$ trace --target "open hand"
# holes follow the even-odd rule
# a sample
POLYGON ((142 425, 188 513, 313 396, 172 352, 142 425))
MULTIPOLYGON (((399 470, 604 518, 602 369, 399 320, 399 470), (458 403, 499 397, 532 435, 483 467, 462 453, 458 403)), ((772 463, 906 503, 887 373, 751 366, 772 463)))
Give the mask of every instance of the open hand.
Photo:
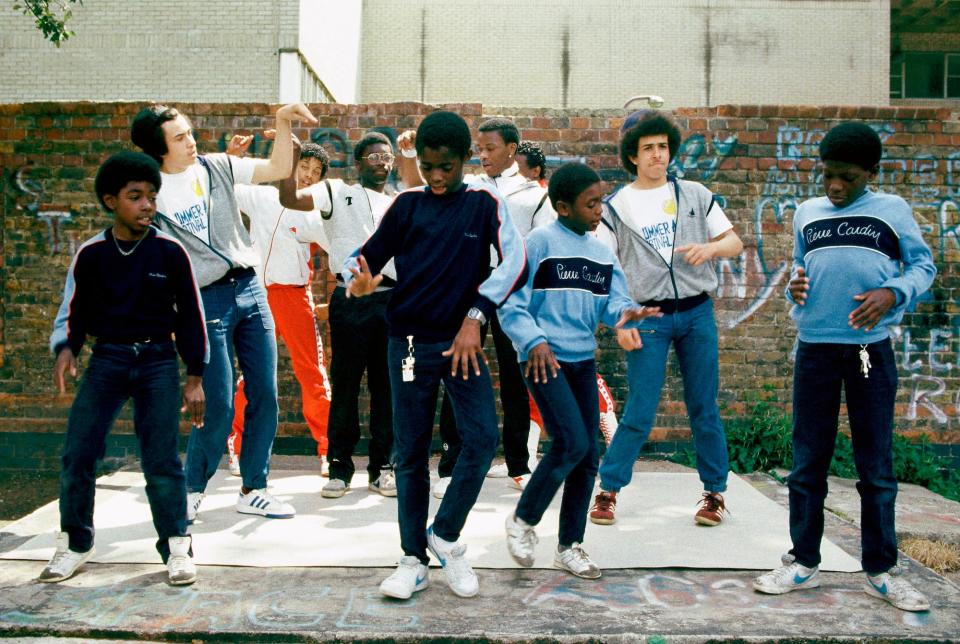
POLYGON ((198 428, 203 427, 203 423, 205 408, 205 397, 202 385, 202 377, 198 376, 188 376, 186 384, 183 391, 183 405, 181 412, 186 411, 192 424, 198 428))
POLYGON ((848 320, 849 325, 856 329, 864 328, 865 331, 870 331, 896 302, 896 296, 890 288, 877 288, 855 295, 853 299, 863 303, 850 313, 848 320))
POLYGON ((383 274, 373 276, 364 257, 360 254, 359 259, 360 270, 351 267, 350 270, 354 278, 347 287, 346 292, 346 297, 362 297, 374 292, 383 279, 383 274))
POLYGON ((809 289, 809 278, 805 277, 805 272, 803 268, 798 268, 797 273, 790 281, 788 285, 788 290, 793 300, 801 307, 805 304, 809 289))
POLYGON ((532 372, 534 383, 548 383, 547 374, 548 369, 553 379, 558 376, 559 363, 547 342, 543 342, 534 346, 528 353, 528 358, 524 376, 529 378, 532 372))
POLYGON ((451 367, 451 376, 456 376, 459 368, 464 380, 468 380, 471 369, 476 376, 481 376, 480 359, 484 364, 488 363, 486 357, 482 350, 480 338, 480 321, 469 318, 465 318, 460 329, 451 346, 441 354, 445 357, 452 356, 451 367))
POLYGON ((54 383, 60 394, 65 394, 65 375, 67 370, 74 379, 77 375, 77 361, 72 351, 69 347, 64 347, 57 356, 54 368, 54 383))

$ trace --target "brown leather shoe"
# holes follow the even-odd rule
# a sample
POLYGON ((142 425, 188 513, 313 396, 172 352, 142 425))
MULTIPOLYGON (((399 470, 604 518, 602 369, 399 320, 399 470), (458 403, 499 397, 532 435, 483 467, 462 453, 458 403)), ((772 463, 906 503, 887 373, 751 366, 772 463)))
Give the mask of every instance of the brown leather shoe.
POLYGON ((724 515, 727 511, 722 494, 714 492, 704 492, 701 499, 697 505, 702 505, 695 515, 695 521, 699 524, 709 526, 715 526, 721 523, 724 515))
POLYGON ((609 525, 615 523, 616 499, 617 493, 601 491, 597 496, 589 514, 590 521, 595 524, 604 525, 609 525))

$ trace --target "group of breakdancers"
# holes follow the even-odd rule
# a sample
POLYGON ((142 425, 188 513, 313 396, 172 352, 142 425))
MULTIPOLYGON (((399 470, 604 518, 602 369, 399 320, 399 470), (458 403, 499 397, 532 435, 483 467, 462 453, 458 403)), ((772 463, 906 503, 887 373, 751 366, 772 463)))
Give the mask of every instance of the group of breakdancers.
MULTIPOLYGON (((358 401, 364 372, 370 394, 369 489, 396 498, 402 557, 379 591, 404 600, 429 585, 429 553, 438 559, 451 591, 468 598, 480 591, 459 536, 486 476, 502 476, 522 494, 505 527, 507 549, 520 566, 533 566, 537 524, 562 487, 555 566, 582 578, 598 578, 602 572, 583 547, 586 522, 614 524, 617 500, 654 423, 671 344, 678 358, 703 492, 694 520, 715 527, 726 517, 727 447, 718 409, 718 335, 711 294, 718 288, 714 259, 740 255, 743 244, 710 189, 667 172, 682 137, 670 114, 646 109, 628 115, 620 128, 620 160, 635 180, 607 195, 598 173, 580 162, 561 165, 547 180, 544 153, 505 118, 481 122, 475 143, 463 117, 436 110, 396 141, 372 131, 353 146, 358 185, 324 178, 330 160, 321 146, 295 141, 291 122, 317 122, 303 104, 281 106, 269 160, 245 157, 249 137, 236 136, 227 154, 198 154, 189 118, 172 108, 152 104, 134 118, 130 138, 144 153, 122 152, 107 158, 96 175, 95 192, 114 224, 85 242, 73 258, 51 340, 55 382, 62 393, 88 336, 96 339, 69 416, 61 477, 61 534, 39 581, 67 580, 94 554, 94 475, 107 433, 127 398, 134 399, 134 421, 159 550, 172 585, 191 584, 198 578, 188 528, 201 512, 205 489, 229 441, 231 469, 242 478, 236 511, 276 519, 294 517, 295 509, 268 491, 269 460, 277 425, 277 337, 287 343, 324 473, 323 497, 342 497, 354 477, 353 453, 360 436, 358 401), (612 328, 627 360, 629 392, 618 426, 610 420, 613 402, 595 367, 596 333, 599 323, 612 328), (310 243, 325 249, 337 283, 327 307, 316 307, 329 322, 333 350, 328 384, 310 290, 310 243), (498 357, 506 466, 490 468, 499 440, 494 391, 482 346, 489 329, 498 357), (440 384, 444 391, 440 476, 432 486, 429 459, 440 384), (176 450, 181 400, 192 423, 184 467, 176 450), (391 197, 383 190, 395 163, 406 189, 391 197), (477 151, 484 174, 465 176, 465 165, 477 151), (541 426, 551 438, 546 454, 535 460, 541 426), (428 518, 430 493, 443 499, 432 521, 428 518), (600 463, 598 427, 609 445, 600 463), (181 390, 178 354, 187 367, 181 390), (234 359, 243 377, 235 383, 234 359)), ((897 374, 887 329, 931 285, 936 269, 908 205, 898 197, 871 191, 883 148, 875 131, 861 122, 844 122, 829 131, 819 146, 824 197, 810 199, 795 210, 793 270, 785 292, 798 332, 794 385, 794 467, 789 479, 791 548, 777 568, 753 581, 756 591, 777 594, 818 586, 827 472, 837 432, 841 390, 845 390, 861 493, 865 591, 907 611, 926 610, 930 605, 897 569, 891 439, 897 374)))

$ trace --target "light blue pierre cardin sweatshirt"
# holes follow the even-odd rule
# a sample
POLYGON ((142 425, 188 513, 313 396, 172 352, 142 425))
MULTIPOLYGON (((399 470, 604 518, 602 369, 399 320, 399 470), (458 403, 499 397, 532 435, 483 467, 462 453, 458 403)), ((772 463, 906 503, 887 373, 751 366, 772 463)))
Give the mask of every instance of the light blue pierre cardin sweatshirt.
POLYGON ((512 294, 497 312, 503 329, 513 342, 520 362, 526 361, 531 348, 546 341, 560 362, 577 362, 593 358, 596 347, 595 333, 600 322, 612 327, 626 309, 639 306, 629 297, 625 276, 613 251, 590 234, 579 234, 569 229, 558 220, 533 230, 525 240, 527 248, 527 278, 523 286, 512 294))
MULTIPOLYGON (((865 344, 880 341, 889 336, 888 326, 899 323, 907 307, 929 288, 936 274, 931 253, 922 236, 909 205, 899 196, 867 191, 843 209, 836 207, 825 197, 810 199, 799 206, 793 219, 794 241, 792 279, 802 267, 810 282, 805 306, 794 305, 791 310, 800 341, 817 343, 865 344), (850 327, 848 315, 861 304, 853 296, 881 287, 890 288, 896 296, 896 303, 871 331, 850 327)), ((786 297, 793 302, 787 286, 786 297)))

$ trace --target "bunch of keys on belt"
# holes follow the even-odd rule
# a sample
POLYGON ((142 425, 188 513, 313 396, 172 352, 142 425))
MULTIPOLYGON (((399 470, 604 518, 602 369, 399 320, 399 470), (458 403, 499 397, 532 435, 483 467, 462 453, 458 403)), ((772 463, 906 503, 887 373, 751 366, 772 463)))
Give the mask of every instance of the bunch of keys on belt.
POLYGON ((865 378, 869 378, 869 370, 871 366, 867 345, 860 345, 859 357, 861 364, 861 371, 864 377, 865 378))
POLYGON ((401 363, 402 373, 402 382, 413 382, 415 377, 414 370, 415 362, 413 340, 413 335, 407 335, 408 345, 408 353, 407 357, 402 359, 401 363))

